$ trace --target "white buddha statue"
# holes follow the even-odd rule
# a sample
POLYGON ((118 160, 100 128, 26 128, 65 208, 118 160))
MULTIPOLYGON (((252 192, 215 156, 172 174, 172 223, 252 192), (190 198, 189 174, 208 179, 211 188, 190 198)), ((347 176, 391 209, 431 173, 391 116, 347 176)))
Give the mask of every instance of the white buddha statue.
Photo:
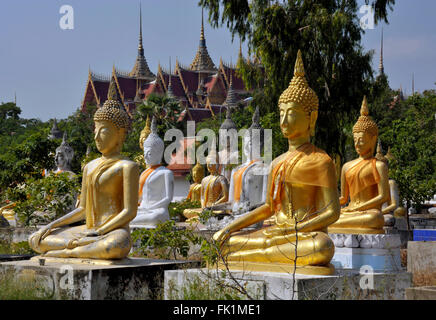
POLYGON ((73 173, 71 169, 71 165, 74 155, 74 151, 67 141, 67 137, 66 132, 64 132, 63 139, 63 140, 61 144, 57 149, 56 147, 55 160, 56 170, 53 171, 54 174, 58 174, 66 172, 71 176, 75 176, 74 171, 73 173))
POLYGON ((131 226, 139 226, 154 227, 159 223, 169 220, 168 204, 173 200, 174 184, 174 178, 173 173, 161 164, 164 151, 164 142, 157 134, 157 129, 156 120, 153 116, 151 127, 151 132, 143 144, 144 158, 148 167, 141 175, 139 181, 139 205, 136 218, 131 221, 131 226))
POLYGON ((235 216, 249 211, 264 203, 266 198, 266 187, 268 170, 265 170, 265 166, 261 158, 261 153, 263 146, 263 129, 259 123, 259 110, 257 106, 253 115, 252 124, 245 134, 243 140, 243 150, 245 157, 245 162, 232 170, 231 175, 229 197, 229 201, 232 205, 232 214, 235 216))

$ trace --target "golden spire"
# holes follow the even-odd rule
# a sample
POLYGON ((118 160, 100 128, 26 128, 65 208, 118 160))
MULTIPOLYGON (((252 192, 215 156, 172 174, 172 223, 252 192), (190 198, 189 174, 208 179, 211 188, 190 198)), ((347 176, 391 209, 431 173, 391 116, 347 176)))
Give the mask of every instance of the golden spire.
POLYGON ((301 104, 305 111, 309 113, 318 110, 319 101, 317 96, 315 92, 309 86, 305 77, 305 73, 303 61, 302 54, 300 50, 298 50, 297 57, 294 69, 294 76, 291 81, 288 88, 282 93, 279 99, 279 105, 288 103, 293 102, 301 104))
POLYGON ((305 77, 305 72, 304 67, 301 50, 298 50, 297 55, 297 57, 294 69, 294 77, 305 77))
POLYGON ((366 94, 363 99, 360 111, 360 115, 363 116, 368 116, 369 114, 369 110, 368 108, 366 94))

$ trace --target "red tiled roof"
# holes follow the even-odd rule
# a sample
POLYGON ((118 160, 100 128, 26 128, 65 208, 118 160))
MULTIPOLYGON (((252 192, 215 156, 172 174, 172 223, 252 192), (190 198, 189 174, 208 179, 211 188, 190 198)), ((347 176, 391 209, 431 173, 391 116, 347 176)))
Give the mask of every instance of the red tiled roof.
POLYGON ((180 76, 182 77, 184 83, 187 88, 188 92, 195 92, 198 88, 198 73, 192 71, 186 70, 182 68, 179 68, 180 72, 180 76))
POLYGON ((120 88, 120 90, 124 96, 125 101, 126 100, 133 100, 136 94, 137 83, 136 79, 130 78, 125 78, 119 75, 117 77, 120 88))
POLYGON ((99 97, 101 105, 102 104, 107 100, 107 96, 109 87, 109 82, 107 81, 102 81, 94 80, 94 86, 98 97, 99 97))
POLYGON ((232 76, 232 81, 233 89, 239 91, 246 91, 245 86, 243 82, 242 78, 239 77, 236 72, 236 69, 230 68, 225 65, 223 65, 224 71, 229 82, 230 80, 230 76, 232 76))

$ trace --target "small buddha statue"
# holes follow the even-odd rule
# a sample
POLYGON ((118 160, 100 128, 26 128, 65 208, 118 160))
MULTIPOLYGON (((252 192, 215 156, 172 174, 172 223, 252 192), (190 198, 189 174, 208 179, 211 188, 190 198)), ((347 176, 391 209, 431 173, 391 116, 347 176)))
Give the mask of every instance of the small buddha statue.
MULTIPOLYGON (((143 149, 144 141, 146 140, 151 131, 150 127, 151 125, 150 117, 147 115, 145 127, 143 129, 140 133, 139 144, 142 151, 143 149)), ((138 163, 142 168, 147 168, 143 154, 143 153, 139 155, 137 155, 134 159, 134 161, 138 163)))
POLYGON ((55 161, 56 169, 53 174, 58 174, 66 172, 71 176, 75 176, 74 172, 71 171, 71 164, 74 157, 74 151, 67 141, 67 135, 64 131, 63 140, 61 144, 57 149, 56 147, 55 156, 55 161))
POLYGON ((136 217, 131 223, 132 226, 137 225, 149 227, 154 227, 159 223, 169 220, 168 204, 172 201, 174 190, 174 177, 172 171, 162 165, 162 159, 165 147, 164 142, 157 134, 157 128, 156 119, 153 117, 151 125, 151 131, 147 138, 143 144, 144 158, 148 168, 141 174, 139 181, 139 202, 138 213, 136 217))
POLYGON ((205 173, 204 167, 199 163, 197 161, 197 164, 192 168, 192 172, 193 184, 191 184, 187 197, 188 200, 201 202, 201 183, 205 173))
POLYGON ((378 128, 376 124, 369 115, 366 97, 364 97, 359 118, 353 128, 354 144, 359 157, 344 164, 341 173, 341 189, 340 204, 348 206, 341 209, 341 215, 337 222, 329 227, 329 233, 366 234, 383 234, 385 221, 381 210, 383 203, 387 202, 389 198, 389 188, 388 167, 383 161, 379 161, 374 157, 374 153, 378 135, 378 128))
POLYGON ((224 147, 218 152, 219 156, 219 161, 220 165, 219 170, 221 175, 223 175, 229 182, 231 178, 232 165, 237 164, 239 159, 239 154, 237 148, 232 150, 231 141, 232 141, 231 137, 237 138, 238 137, 236 124, 234 122, 231 117, 233 105, 228 103, 226 106, 226 117, 220 127, 220 145, 224 147))
POLYGON ((136 216, 139 173, 138 165, 134 162, 127 159, 120 154, 130 123, 129 117, 118 97, 116 86, 112 78, 109 88, 108 98, 102 107, 98 108, 94 115, 96 147, 103 156, 88 163, 83 169, 83 173, 80 204, 76 209, 43 227, 29 237, 30 247, 35 251, 49 257, 103 259, 108 260, 125 258, 129 253, 132 243, 130 235, 129 222, 136 216), (77 226, 68 226, 83 220, 87 223, 77 226))
POLYGON ((246 160, 244 163, 232 170, 230 184, 229 201, 232 206, 232 215, 236 215, 244 213, 253 209, 257 206, 264 203, 266 199, 266 191, 267 175, 264 174, 264 166, 260 156, 261 151, 263 147, 263 129, 259 123, 259 109, 257 106, 253 115, 252 124, 243 137, 243 150, 246 160), (259 132, 255 133, 256 129, 259 132))
POLYGON ((207 156, 206 161, 207 168, 210 174, 201 180, 201 208, 187 209, 184 210, 183 215, 188 219, 195 220, 203 210, 203 209, 208 208, 213 210, 218 205, 226 203, 228 200, 229 193, 228 190, 228 183, 227 179, 223 176, 219 174, 219 156, 214 151, 207 156))
MULTIPOLYGON (((383 224, 387 227, 391 227, 394 226, 396 217, 401 217, 403 212, 406 211, 404 207, 399 206, 400 202, 398 185, 395 180, 389 178, 389 191, 390 189, 388 201, 382 205, 382 212, 384 219, 385 223, 383 224)), ((377 145, 376 159, 385 163, 389 168, 389 161, 387 157, 383 153, 380 140, 377 145)))
POLYGON ((318 114, 318 96, 308 85, 305 74, 301 51, 298 51, 293 78, 289 86, 281 95, 278 104, 280 111, 280 127, 284 137, 288 139, 289 151, 274 159, 271 164, 268 178, 266 203, 244 215, 214 234, 213 238, 221 244, 221 252, 226 260, 228 268, 232 270, 292 272, 295 263, 297 267, 295 272, 309 274, 333 274, 334 268, 330 263, 334 253, 334 244, 327 233, 327 227, 338 219, 340 211, 336 181, 335 168, 333 162, 325 152, 309 142, 313 135, 318 114), (271 224, 258 230, 240 231, 242 229, 267 219, 271 224))

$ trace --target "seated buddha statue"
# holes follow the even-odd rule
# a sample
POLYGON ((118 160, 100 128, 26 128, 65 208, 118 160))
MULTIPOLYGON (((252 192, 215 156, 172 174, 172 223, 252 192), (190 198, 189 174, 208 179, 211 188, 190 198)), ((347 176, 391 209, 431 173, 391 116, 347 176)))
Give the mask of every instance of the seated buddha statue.
POLYGON ((213 238, 220 243, 221 252, 230 270, 293 272, 295 264, 295 272, 307 274, 333 274, 335 269, 330 263, 334 253, 334 244, 327 233, 327 227, 338 219, 340 211, 336 181, 335 168, 333 162, 325 152, 309 142, 314 133, 318 112, 318 96, 308 85, 305 74, 301 51, 298 51, 293 78, 289 86, 279 98, 280 126, 283 136, 288 139, 289 150, 272 161, 268 177, 266 203, 244 215, 214 234, 213 238), (266 219, 270 220, 269 225, 257 230, 240 231, 242 229, 266 219))
POLYGON ((194 182, 190 185, 190 188, 187 197, 188 200, 201 202, 201 183, 205 173, 204 167, 199 163, 197 163, 192 169, 192 177, 194 182))
POLYGON ((253 209, 261 204, 265 203, 266 195, 266 190, 267 174, 264 174, 265 167, 261 159, 261 153, 263 146, 263 129, 259 123, 259 109, 257 106, 253 115, 252 124, 249 129, 245 132, 243 139, 243 149, 245 162, 232 170, 230 184, 229 199, 232 209, 232 215, 235 216, 244 213, 253 209))
POLYGON ((109 88, 108 97, 103 106, 94 113, 96 147, 103 156, 88 163, 83 169, 83 173, 80 204, 76 209, 43 227, 29 237, 30 247, 35 251, 49 257, 103 259, 109 260, 125 258, 129 253, 132 243, 130 235, 129 222, 136 216, 139 172, 138 164, 125 158, 120 154, 130 123, 129 117, 118 97, 116 86, 112 79, 109 88), (79 222, 85 220, 85 224, 71 227, 70 224, 79 222))
MULTIPOLYGON (((201 180, 201 196, 200 200, 201 204, 201 208, 187 209, 183 210, 183 215, 188 219, 194 220, 198 218, 199 214, 206 208, 214 210, 218 205, 226 203, 228 200, 229 193, 228 190, 228 183, 227 179, 223 176, 219 174, 219 157, 217 153, 213 152, 207 156, 206 161, 207 168, 210 174, 201 180)), ((217 213, 220 210, 216 210, 217 213)))
POLYGON ((74 151, 72 147, 68 144, 66 132, 64 132, 63 139, 63 140, 61 144, 57 149, 56 147, 55 156, 55 161, 56 169, 53 174, 57 174, 67 172, 70 176, 74 177, 75 176, 74 172, 71 171, 71 164, 74 157, 74 151))
POLYGON ((342 208, 340 218, 334 224, 329 227, 329 233, 364 234, 380 234, 384 233, 383 227, 385 223, 381 209, 382 206, 389 198, 388 166, 383 162, 378 160, 374 157, 374 153, 378 135, 378 128, 376 124, 369 115, 366 97, 364 97, 359 118, 353 128, 354 145, 359 157, 344 164, 341 171, 341 189, 340 204, 346 206, 342 208))
POLYGON ((144 158, 147 168, 141 175, 139 179, 139 204, 137 216, 131 223, 132 226, 137 225, 149 227, 154 227, 159 223, 169 220, 168 204, 173 200, 174 186, 174 177, 172 171, 162 165, 162 159, 164 151, 164 141, 157 135, 157 129, 156 118, 153 117, 151 125, 151 131, 147 138, 143 144, 144 158))

